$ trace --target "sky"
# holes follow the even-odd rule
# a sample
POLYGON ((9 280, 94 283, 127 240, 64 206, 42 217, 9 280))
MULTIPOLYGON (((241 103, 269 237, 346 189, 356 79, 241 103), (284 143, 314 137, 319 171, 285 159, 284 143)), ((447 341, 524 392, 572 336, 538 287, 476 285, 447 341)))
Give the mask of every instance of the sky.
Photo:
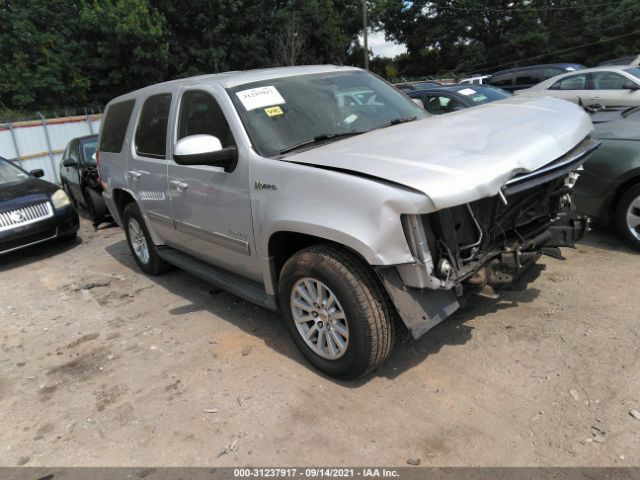
MULTIPOLYGON (((384 37, 384 32, 371 32, 370 30, 368 37, 368 45, 373 54, 382 57, 393 57, 401 53, 406 52, 406 48, 404 45, 386 41, 384 37)), ((363 37, 360 37, 360 43, 363 44, 363 37)))

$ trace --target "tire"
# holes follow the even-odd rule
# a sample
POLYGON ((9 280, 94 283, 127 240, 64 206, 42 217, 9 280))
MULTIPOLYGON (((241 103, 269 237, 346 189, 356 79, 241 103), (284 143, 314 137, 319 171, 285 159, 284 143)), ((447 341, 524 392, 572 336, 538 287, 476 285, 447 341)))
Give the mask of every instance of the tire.
POLYGON ((124 207, 123 218, 127 241, 131 252, 136 262, 142 271, 150 275, 158 275, 169 270, 171 266, 158 256, 156 247, 153 242, 137 205, 133 202, 124 207))
POLYGON ((369 266, 357 257, 340 248, 330 245, 315 245, 300 251, 287 260, 281 271, 279 299, 288 330, 294 342, 303 355, 315 368, 332 377, 347 380, 358 378, 374 370, 386 360, 392 350, 395 338, 394 310, 381 284, 369 266), (323 292, 325 301, 331 308, 316 308, 306 298, 318 300, 318 289, 323 292), (320 330, 324 330, 320 349, 317 345, 321 337, 320 330), (302 335, 310 335, 308 342, 302 335))
POLYGON ((90 216, 94 223, 98 223, 102 221, 105 217, 107 213, 107 209, 103 199, 96 191, 90 188, 86 188, 84 191, 84 196, 85 200, 90 216))
POLYGON ((633 249, 640 251, 640 183, 638 183, 627 190, 617 203, 614 218, 616 227, 623 240, 633 249), (637 220, 639 223, 635 223, 637 220))

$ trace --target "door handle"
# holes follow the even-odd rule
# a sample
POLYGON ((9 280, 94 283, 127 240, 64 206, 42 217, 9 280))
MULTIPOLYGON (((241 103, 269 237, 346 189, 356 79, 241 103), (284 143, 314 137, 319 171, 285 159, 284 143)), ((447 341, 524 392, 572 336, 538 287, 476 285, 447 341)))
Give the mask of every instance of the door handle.
POLYGON ((132 170, 127 172, 129 177, 136 181, 139 180, 142 174, 141 173, 137 171, 132 170))
POLYGON ((170 183, 171 184, 175 186, 178 191, 183 191, 189 188, 189 184, 181 180, 171 180, 170 183))

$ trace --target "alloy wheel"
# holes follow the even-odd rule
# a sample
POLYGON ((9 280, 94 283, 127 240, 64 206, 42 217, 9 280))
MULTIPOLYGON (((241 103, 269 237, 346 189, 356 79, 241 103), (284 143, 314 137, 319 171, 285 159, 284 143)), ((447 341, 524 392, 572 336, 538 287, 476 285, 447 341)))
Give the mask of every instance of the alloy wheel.
POLYGON ((309 348, 318 355, 329 360, 337 360, 346 353, 349 342, 349 328, 345 313, 337 297, 323 282, 311 277, 306 277, 297 281, 293 286, 290 297, 290 306, 294 322, 299 333, 309 348))
POLYGON ((632 235, 637 239, 640 240, 640 196, 637 196, 631 203, 628 208, 626 217, 627 221, 627 226, 632 235))
POLYGON ((140 261, 146 265, 149 261, 149 249, 145 235, 139 222, 134 218, 130 218, 129 223, 129 236, 132 248, 135 254, 140 261))

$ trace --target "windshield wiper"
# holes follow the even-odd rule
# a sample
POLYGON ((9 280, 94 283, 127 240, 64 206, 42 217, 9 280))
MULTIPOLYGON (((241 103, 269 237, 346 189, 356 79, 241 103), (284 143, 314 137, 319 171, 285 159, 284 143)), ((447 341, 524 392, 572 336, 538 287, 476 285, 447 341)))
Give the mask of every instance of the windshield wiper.
POLYGON ((409 117, 400 117, 392 120, 386 125, 384 126, 392 126, 413 121, 417 120, 417 116, 411 116, 409 117))
POLYGON ((324 133, 316 136, 312 139, 304 141, 294 145, 289 146, 279 151, 280 155, 284 154, 305 146, 310 145, 328 140, 336 140, 342 138, 353 136, 365 133, 367 133, 363 131, 351 131, 353 132, 331 133, 324 133))

